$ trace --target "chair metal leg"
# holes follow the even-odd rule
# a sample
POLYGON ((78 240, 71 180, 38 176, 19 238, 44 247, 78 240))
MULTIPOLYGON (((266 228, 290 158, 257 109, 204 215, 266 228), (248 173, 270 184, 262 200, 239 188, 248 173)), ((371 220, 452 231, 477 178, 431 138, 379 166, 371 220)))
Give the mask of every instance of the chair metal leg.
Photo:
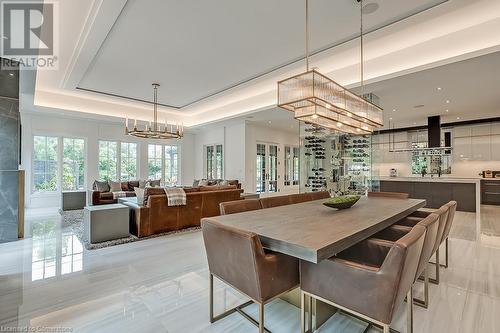
POLYGON ((258 303, 259 307, 259 322, 258 322, 242 310, 246 307, 254 303, 253 301, 249 301, 242 304, 238 306, 228 310, 214 317, 214 303, 213 276, 214 275, 210 274, 209 285, 209 303, 210 323, 214 323, 236 312, 243 316, 246 319, 259 328, 259 333, 272 333, 264 327, 264 303, 258 303))
POLYGON ((436 252, 436 262, 431 264, 434 264, 435 268, 435 279, 431 278, 429 278, 429 282, 433 283, 438 285, 440 281, 440 276, 439 272, 440 266, 439 262, 440 258, 439 253, 439 248, 436 252))
POLYGON ((447 268, 448 268, 449 251, 449 245, 448 236, 445 241, 445 264, 440 266, 447 268))
POLYGON ((263 333, 265 332, 264 321, 264 305, 265 304, 261 303, 259 305, 259 333, 263 333))
POLYGON ((424 271, 424 300, 419 299, 415 297, 413 299, 414 304, 418 306, 420 306, 426 309, 428 308, 429 300, 429 276, 427 267, 424 271))
POLYGON ((301 312, 300 321, 301 329, 301 333, 305 333, 305 297, 306 297, 305 293, 301 290, 300 292, 301 302, 301 312))
MULTIPOLYGON (((413 302, 407 302, 407 333, 413 333, 413 302)), ((413 298, 413 291, 411 287, 407 295, 407 298, 410 300, 414 299, 413 298)))

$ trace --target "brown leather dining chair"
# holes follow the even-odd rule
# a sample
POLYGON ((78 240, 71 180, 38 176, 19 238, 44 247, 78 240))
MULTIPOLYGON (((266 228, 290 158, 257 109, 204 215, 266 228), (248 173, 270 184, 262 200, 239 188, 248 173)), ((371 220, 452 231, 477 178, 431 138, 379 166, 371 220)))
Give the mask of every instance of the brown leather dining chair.
MULTIPOLYGON (((429 282, 435 284, 439 284, 440 280, 440 263, 440 246, 442 241, 445 237, 446 229, 449 222, 450 213, 451 213, 450 209, 453 205, 454 202, 456 208, 456 202, 452 201, 442 206, 436 210, 419 210, 413 213, 409 216, 397 222, 396 224, 406 226, 412 227, 428 216, 432 213, 439 215, 439 223, 437 239, 436 243, 433 249, 433 255, 435 255, 436 262, 429 262, 435 266, 435 278, 429 278, 429 282)), ((454 213, 453 211, 452 218, 453 220, 454 213)), ((451 230, 451 224, 450 227, 451 230)))
POLYGON ((245 200, 240 200, 224 202, 220 203, 220 215, 226 215, 255 210, 262 209, 262 207, 259 199, 243 199, 245 200))
POLYGON ((329 192, 327 191, 320 191, 316 192, 309 192, 307 193, 310 198, 311 201, 324 199, 328 199, 331 197, 329 192))
POLYGON ((222 225, 208 218, 202 221, 202 231, 208 262, 210 277, 210 298, 209 302, 210 322, 213 323, 235 312, 239 313, 259 328, 259 333, 268 332, 264 326, 264 305, 285 293, 297 287, 299 283, 299 268, 297 259, 280 253, 265 253, 258 236, 253 233, 222 225), (249 297, 251 300, 214 317, 214 299, 213 280, 214 276, 249 297), (259 305, 259 322, 256 321, 242 310, 253 302, 259 305))
POLYGON ((392 198, 407 199, 409 198, 409 194, 408 193, 392 192, 368 192, 368 197, 387 197, 392 198))
POLYGON ((292 204, 291 198, 290 195, 284 195, 282 196, 274 196, 262 198, 260 200, 263 209, 277 207, 292 204))
MULTIPOLYGON (((423 300, 416 298, 413 299, 414 303, 425 308, 428 308, 429 298, 428 273, 427 266, 433 254, 433 251, 437 242, 439 242, 438 236, 439 222, 440 215, 432 213, 415 225, 426 228, 423 247, 415 277, 414 284, 424 274, 424 298, 423 300)), ((394 225, 374 235, 372 239, 375 239, 387 242, 387 246, 392 246, 392 244, 404 236, 412 230, 412 227, 398 225, 394 225)))
MULTIPOLYGON (((376 325, 382 327, 384 333, 390 333, 390 326, 396 307, 403 302, 404 298, 413 299, 412 288, 424 242, 425 228, 421 226, 415 226, 409 233, 395 242, 389 247, 385 241, 366 240, 353 246, 333 257, 322 261, 317 264, 301 261, 300 269, 301 277, 301 301, 304 305, 306 296, 318 299, 352 315, 376 325)), ((413 332, 413 302, 407 302, 407 332, 413 332)), ((305 306, 301 306, 301 313, 302 322, 300 331, 305 332, 304 321, 305 306)), ((312 332, 316 328, 313 322, 312 332)))
POLYGON ((309 193, 300 193, 298 194, 293 194, 289 195, 289 199, 291 204, 303 203, 304 202, 311 201, 311 197, 310 197, 309 193))

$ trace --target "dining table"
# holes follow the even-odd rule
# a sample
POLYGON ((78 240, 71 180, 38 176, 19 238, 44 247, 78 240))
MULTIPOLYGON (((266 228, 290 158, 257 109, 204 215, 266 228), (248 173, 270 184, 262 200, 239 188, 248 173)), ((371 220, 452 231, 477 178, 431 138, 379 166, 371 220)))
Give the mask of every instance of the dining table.
POLYGON ((233 214, 213 217, 202 219, 215 221, 221 224, 257 234, 264 248, 289 255, 300 259, 315 263, 327 259, 386 228, 426 205, 426 201, 419 199, 405 199, 381 197, 363 197, 350 208, 339 210, 328 207, 323 204, 325 200, 319 200, 233 214))

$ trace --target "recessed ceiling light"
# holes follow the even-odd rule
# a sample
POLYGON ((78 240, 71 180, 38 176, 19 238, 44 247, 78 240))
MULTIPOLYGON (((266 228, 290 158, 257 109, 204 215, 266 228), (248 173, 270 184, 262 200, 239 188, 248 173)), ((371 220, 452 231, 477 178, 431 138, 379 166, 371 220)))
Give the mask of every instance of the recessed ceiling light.
POLYGON ((312 117, 313 119, 317 119, 318 118, 317 114, 313 114, 312 117))
POLYGON ((460 117, 457 117, 457 120, 460 120, 460 117))
POLYGON ((446 112, 449 112, 449 109, 446 109, 446 112))
POLYGON ((391 118, 390 116, 389 120, 393 120, 392 116, 391 118))
POLYGON ((450 102, 450 100, 446 100, 446 103, 449 104, 450 102))
POLYGON ((338 127, 342 127, 342 123, 338 122, 337 125, 338 127))
POLYGON ((413 125, 416 125, 416 122, 413 122, 413 125))
POLYGON ((435 88, 439 91, 441 91, 443 89, 440 87, 435 88))
POLYGON ((9 76, 14 77, 14 73, 9 73, 9 76))
POLYGON ((396 112, 396 109, 391 110, 394 112, 396 112))
POLYGON ((273 122, 269 121, 268 120, 268 124, 271 124, 273 122))

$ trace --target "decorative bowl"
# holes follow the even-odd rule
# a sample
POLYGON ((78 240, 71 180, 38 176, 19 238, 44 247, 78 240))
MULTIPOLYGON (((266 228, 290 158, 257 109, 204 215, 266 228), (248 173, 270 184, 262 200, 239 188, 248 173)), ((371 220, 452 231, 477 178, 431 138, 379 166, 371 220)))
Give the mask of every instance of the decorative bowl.
POLYGON ((348 196, 344 196, 336 197, 329 199, 322 204, 324 205, 331 208, 335 208, 340 210, 345 209, 347 209, 353 206, 360 198, 360 196, 356 195, 352 195, 348 196))

